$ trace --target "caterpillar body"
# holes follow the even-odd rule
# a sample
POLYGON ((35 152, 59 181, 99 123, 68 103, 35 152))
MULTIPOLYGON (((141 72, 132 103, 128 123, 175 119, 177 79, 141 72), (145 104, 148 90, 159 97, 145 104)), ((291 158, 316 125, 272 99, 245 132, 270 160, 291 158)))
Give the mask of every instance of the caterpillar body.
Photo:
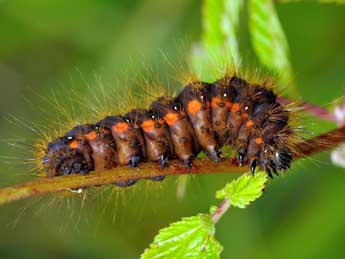
MULTIPOLYGON (((273 173, 277 174, 277 170, 285 170, 289 168, 293 158, 290 141, 293 130, 289 123, 291 113, 277 101, 277 95, 271 90, 259 84, 251 84, 236 75, 227 75, 213 83, 209 83, 198 81, 192 81, 175 97, 161 97, 153 101, 148 109, 135 109, 124 115, 108 116, 94 124, 88 124, 78 125, 64 135, 50 142, 46 148, 42 163, 48 177, 53 177, 72 174, 87 174, 92 171, 102 170, 127 165, 134 168, 140 163, 147 161, 156 161, 161 167, 163 171, 168 164, 169 159, 177 158, 188 168, 192 167, 193 160, 202 150, 214 163, 224 159, 221 149, 224 145, 230 145, 238 152, 239 166, 248 163, 253 175, 257 166, 262 167, 271 178, 273 173)), ((113 183, 123 187, 134 184, 136 180, 113 183)), ((162 176, 156 177, 151 180, 164 180, 164 172, 162 176)))

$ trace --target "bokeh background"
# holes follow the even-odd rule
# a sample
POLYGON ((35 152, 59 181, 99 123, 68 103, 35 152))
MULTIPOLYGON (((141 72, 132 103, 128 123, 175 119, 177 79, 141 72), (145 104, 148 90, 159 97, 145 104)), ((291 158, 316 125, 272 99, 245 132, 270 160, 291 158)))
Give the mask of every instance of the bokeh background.
MULTIPOLYGON (((52 98, 52 89, 67 99, 72 89, 82 96, 89 94, 98 77, 110 87, 119 78, 135 79, 146 72, 149 64, 163 78, 170 78, 171 67, 162 56, 162 52, 167 54, 172 63, 176 64, 183 55, 187 56, 192 44, 200 40, 201 28, 201 2, 193 0, 160 1, 156 0, 101 0, 97 1, 83 0, 66 1, 54 0, 0 0, 0 104, 1 170, 0 185, 5 186, 34 178, 22 161, 27 158, 19 147, 7 145, 18 140, 29 142, 35 138, 35 134, 19 122, 34 122, 44 127, 47 122, 46 111, 54 115, 54 105, 41 99, 52 98), (16 123, 9 113, 19 119, 16 123)), ((217 204, 213 193, 235 176, 231 175, 205 175, 190 178, 184 199, 176 198, 176 177, 170 177, 162 185, 144 182, 126 191, 94 190, 86 198, 53 196, 42 199, 25 200, 2 206, 0 210, 0 258, 137 258, 150 243, 159 229, 183 217, 207 211, 210 205, 217 204)), ((224 247, 223 258, 343 258, 345 227, 345 170, 332 166, 327 152, 296 163, 288 175, 271 181, 264 196, 246 210, 231 209, 218 224, 216 236, 224 247)), ((291 49, 291 62, 296 75, 296 81, 303 99, 324 106, 329 106, 330 102, 344 94, 345 86, 345 6, 311 3, 277 4, 277 10, 291 49)), ((305 120, 307 134, 325 131, 336 125, 315 120, 305 120)), ((244 62, 252 63, 251 50, 245 24, 241 28, 241 49, 244 54, 244 62)))

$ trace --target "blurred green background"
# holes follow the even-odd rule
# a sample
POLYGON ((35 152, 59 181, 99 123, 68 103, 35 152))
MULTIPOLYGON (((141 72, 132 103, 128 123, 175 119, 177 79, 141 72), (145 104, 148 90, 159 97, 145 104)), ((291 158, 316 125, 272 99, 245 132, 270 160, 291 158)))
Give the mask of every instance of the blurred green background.
MULTIPOLYGON (((44 127, 46 122, 46 110, 54 111, 53 105, 43 101, 40 96, 51 97, 51 88, 68 98, 72 88, 82 95, 90 94, 86 84, 94 85, 96 74, 110 87, 116 79, 124 75, 132 80, 145 73, 147 65, 155 67, 155 71, 163 78, 171 78, 171 66, 162 58, 161 51, 165 53, 176 63, 194 43, 200 41, 201 25, 201 2, 193 0, 181 0, 169 1, 147 0, 118 1, 104 0, 95 1, 87 0, 62 1, 58 0, 0 0, 0 36, 1 122, 0 135, 1 139, 0 154, 12 158, 1 158, 1 187, 34 178, 26 166, 17 162, 16 157, 23 161, 22 151, 6 145, 14 139, 24 139, 30 142, 35 136, 28 128, 10 123, 8 114, 12 114, 26 122, 34 121, 44 127)), ((79 197, 61 199, 57 196, 21 201, 1 207, 0 220, 0 258, 137 258, 150 243, 159 229, 183 217, 207 211, 210 205, 215 204, 214 192, 235 176, 229 175, 205 175, 191 177, 184 200, 176 199, 176 178, 170 177, 162 185, 144 182, 125 191, 96 190, 84 201, 79 197)), ((264 196, 246 210, 234 209, 227 213, 217 226, 216 237, 224 247, 222 258, 343 258, 345 227, 345 170, 331 165, 328 152, 296 163, 288 175, 271 181, 264 196)), ((323 106, 345 93, 345 6, 310 3, 277 4, 277 10, 291 49, 291 60, 296 76, 296 81, 303 99, 323 106)), ((243 63, 253 63, 251 46, 247 37, 247 29, 244 23, 241 29, 240 47, 243 54, 243 63)), ((307 119, 306 131, 320 132, 336 126, 331 124, 307 119)))

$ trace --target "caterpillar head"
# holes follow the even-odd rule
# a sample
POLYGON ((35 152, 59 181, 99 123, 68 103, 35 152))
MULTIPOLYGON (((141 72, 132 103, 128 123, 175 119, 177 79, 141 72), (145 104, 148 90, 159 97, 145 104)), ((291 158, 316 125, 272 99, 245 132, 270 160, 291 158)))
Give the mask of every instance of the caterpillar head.
POLYGON ((91 151, 89 145, 82 139, 86 132, 92 130, 91 125, 79 125, 74 128, 70 131, 63 137, 61 137, 49 143, 44 157, 42 163, 48 177, 52 177, 60 175, 76 174, 77 173, 86 174, 90 171, 94 169, 94 166, 90 155, 91 151))

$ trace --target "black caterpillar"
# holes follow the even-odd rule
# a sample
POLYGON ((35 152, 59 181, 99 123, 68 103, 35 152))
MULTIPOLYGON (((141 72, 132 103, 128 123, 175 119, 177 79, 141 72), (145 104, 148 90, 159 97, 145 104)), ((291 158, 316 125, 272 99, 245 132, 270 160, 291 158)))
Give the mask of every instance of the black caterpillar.
MULTIPOLYGON (((192 82, 185 87, 177 97, 173 98, 161 97, 154 101, 147 110, 135 109, 124 115, 108 116, 95 124, 78 125, 63 136, 49 143, 43 159, 43 165, 49 177, 79 173, 87 174, 91 171, 110 169, 119 165, 128 165, 135 168, 140 162, 151 161, 157 161, 162 168, 167 167, 169 158, 179 158, 187 169, 192 167, 192 160, 200 151, 204 151, 211 160, 216 162, 223 159, 221 149, 222 145, 232 145, 238 153, 239 165, 249 163, 253 175, 257 166, 261 166, 272 179, 272 173, 277 174, 277 170, 284 170, 289 168, 292 160, 290 137, 294 132, 289 125, 290 112, 277 102, 277 97, 272 91, 258 84, 250 84, 246 81, 236 76, 227 76, 213 83, 192 82)), ((117 186, 128 186, 134 184, 135 180, 123 182, 116 182, 117 186)), ((162 180, 164 176, 152 178, 154 180, 162 180)))

